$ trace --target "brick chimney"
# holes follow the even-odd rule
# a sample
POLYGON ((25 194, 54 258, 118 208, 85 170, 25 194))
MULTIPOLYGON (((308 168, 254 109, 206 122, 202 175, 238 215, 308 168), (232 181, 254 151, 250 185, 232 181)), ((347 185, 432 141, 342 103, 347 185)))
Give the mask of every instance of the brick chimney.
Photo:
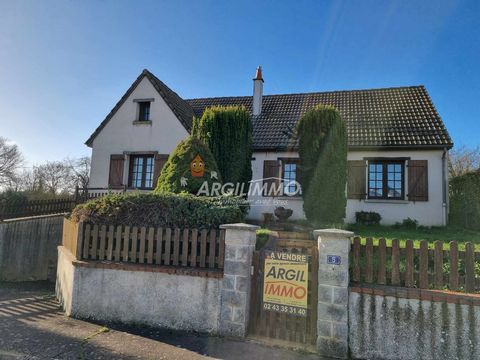
POLYGON ((253 91, 253 101, 252 112, 254 116, 256 115, 260 115, 262 111, 263 84, 264 82, 262 75, 262 69, 260 65, 256 70, 255 78, 253 80, 254 84, 253 91))

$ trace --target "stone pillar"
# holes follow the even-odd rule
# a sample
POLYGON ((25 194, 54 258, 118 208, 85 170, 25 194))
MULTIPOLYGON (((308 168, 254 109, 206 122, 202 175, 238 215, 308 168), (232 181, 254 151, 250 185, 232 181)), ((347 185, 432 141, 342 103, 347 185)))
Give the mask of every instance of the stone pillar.
POLYGON ((221 301, 219 325, 219 334, 225 336, 245 337, 248 325, 250 298, 252 258, 256 242, 256 230, 260 227, 241 223, 239 224, 231 224, 221 225, 220 228, 226 230, 225 239, 225 250, 224 273, 221 292, 221 301))
POLYGON ((335 229, 325 229, 323 230, 315 230, 314 235, 318 240, 319 263, 318 276, 318 305, 317 328, 317 349, 318 353, 325 356, 344 359, 348 358, 349 349, 348 344, 348 310, 349 262, 349 257, 351 242, 352 232, 335 229))

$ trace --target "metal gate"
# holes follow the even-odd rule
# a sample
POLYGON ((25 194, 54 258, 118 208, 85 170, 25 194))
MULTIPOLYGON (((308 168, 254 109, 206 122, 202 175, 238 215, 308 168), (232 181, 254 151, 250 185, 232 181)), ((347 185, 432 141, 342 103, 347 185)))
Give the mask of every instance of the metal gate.
POLYGON ((270 240, 264 249, 254 252, 253 261, 252 287, 250 307, 249 330, 249 337, 275 345, 299 348, 306 350, 315 351, 317 328, 317 307, 318 285, 318 250, 316 242, 307 240, 299 240, 297 239, 289 240, 275 238, 270 240), (265 253, 272 250, 277 251, 286 251, 295 253, 306 254, 309 256, 308 272, 308 294, 307 317, 302 317, 269 311, 263 309, 263 297, 264 275, 265 253))

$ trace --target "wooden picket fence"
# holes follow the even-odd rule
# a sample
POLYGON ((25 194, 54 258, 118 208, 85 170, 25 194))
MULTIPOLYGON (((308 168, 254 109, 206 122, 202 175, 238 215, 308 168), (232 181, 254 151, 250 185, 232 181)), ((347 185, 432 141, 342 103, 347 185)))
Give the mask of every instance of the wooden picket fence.
POLYGON ((71 211, 76 206, 77 202, 73 197, 67 197, 63 198, 50 199, 36 200, 4 201, 0 201, 0 220, 15 218, 61 213, 71 211))
POLYGON ((407 240, 404 247, 400 247, 400 241, 394 239, 388 247, 384 238, 379 238, 378 245, 374 246, 372 238, 367 238, 365 244, 361 244, 361 239, 355 236, 351 251, 351 277, 353 282, 360 283, 400 286, 410 288, 433 289, 447 289, 453 291, 462 291, 466 293, 480 292, 480 280, 476 275, 476 268, 480 267, 480 252, 475 251, 473 243, 467 242, 464 250, 459 250, 457 241, 451 241, 448 249, 444 249, 444 243, 440 241, 434 241, 433 249, 429 249, 428 242, 424 240, 420 241, 419 248, 414 247, 413 240, 407 240))
POLYGON ((63 245, 79 260, 88 260, 121 262, 172 266, 185 266, 198 268, 223 269, 225 244, 225 230, 211 229, 178 229, 129 226, 95 225, 80 223, 65 218, 64 222, 63 245))

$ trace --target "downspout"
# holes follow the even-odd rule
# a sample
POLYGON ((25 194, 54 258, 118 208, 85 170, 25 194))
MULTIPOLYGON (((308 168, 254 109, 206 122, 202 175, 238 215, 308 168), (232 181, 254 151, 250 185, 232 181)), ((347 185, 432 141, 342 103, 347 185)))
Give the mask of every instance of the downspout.
POLYGON ((448 222, 448 190, 447 159, 447 155, 448 151, 447 148, 443 148, 442 163, 442 200, 443 222, 443 226, 446 226, 448 222))

